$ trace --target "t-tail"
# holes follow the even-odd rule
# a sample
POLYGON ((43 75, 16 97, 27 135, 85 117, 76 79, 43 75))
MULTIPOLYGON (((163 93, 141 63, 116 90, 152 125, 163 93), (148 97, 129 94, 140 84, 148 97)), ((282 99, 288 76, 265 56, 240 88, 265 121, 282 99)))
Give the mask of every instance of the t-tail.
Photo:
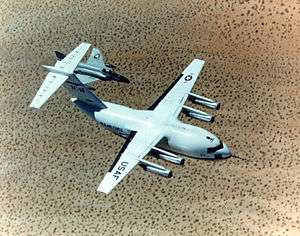
POLYGON ((30 105, 30 107, 38 109, 62 86, 70 92, 72 96, 72 101, 81 108, 82 108, 88 111, 98 111, 102 109, 106 108, 102 101, 94 94, 78 79, 74 73, 75 69, 82 59, 90 47, 90 43, 82 43, 70 53, 60 60, 58 60, 54 66, 44 66, 49 72, 30 105))

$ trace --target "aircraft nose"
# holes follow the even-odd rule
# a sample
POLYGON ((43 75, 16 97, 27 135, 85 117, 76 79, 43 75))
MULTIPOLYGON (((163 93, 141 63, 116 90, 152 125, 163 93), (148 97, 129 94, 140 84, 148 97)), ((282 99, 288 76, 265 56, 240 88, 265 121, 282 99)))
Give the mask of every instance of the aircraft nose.
POLYGON ((232 154, 230 150, 226 144, 223 144, 224 148, 223 146, 223 158, 227 158, 231 157, 232 154))
POLYGON ((215 159, 225 159, 229 158, 232 154, 230 150, 226 144, 224 142, 223 144, 223 148, 215 152, 215 159))

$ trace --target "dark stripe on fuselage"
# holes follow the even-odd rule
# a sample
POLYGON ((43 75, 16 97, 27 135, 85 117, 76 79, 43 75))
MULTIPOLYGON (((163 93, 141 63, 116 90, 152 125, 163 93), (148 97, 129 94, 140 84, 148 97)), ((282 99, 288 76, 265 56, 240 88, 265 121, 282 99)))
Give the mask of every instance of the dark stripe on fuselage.
POLYGON ((170 91, 181 78, 184 75, 182 74, 178 76, 176 80, 172 82, 172 83, 162 95, 147 109, 149 110, 154 110, 155 108, 164 98, 170 91))
POLYGON ((119 152, 116 158, 112 164, 109 169, 109 172, 113 171, 112 170, 119 160, 122 154, 125 150, 129 144, 136 134, 138 132, 134 131, 131 131, 126 141, 119 152))
MULTIPOLYGON (((94 73, 85 72, 78 70, 77 71, 76 69, 75 74, 79 74, 89 76, 95 78, 101 79, 106 78, 106 75, 103 76, 105 77, 96 74, 94 73)), ((100 72, 103 73, 105 72, 100 72)))
POLYGON ((82 86, 83 84, 76 83, 69 81, 67 81, 65 82, 76 86, 82 86))

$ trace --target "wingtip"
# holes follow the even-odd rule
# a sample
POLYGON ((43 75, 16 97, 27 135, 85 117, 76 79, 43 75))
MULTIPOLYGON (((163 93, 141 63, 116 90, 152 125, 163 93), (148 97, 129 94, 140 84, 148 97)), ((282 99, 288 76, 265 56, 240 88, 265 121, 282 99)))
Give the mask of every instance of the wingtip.
POLYGON ((97 192, 101 192, 107 194, 109 194, 112 190, 112 186, 111 188, 110 181, 108 179, 110 176, 108 172, 104 177, 104 178, 100 184, 97 189, 97 192))
POLYGON ((197 58, 195 58, 194 61, 198 63, 204 64, 206 62, 204 60, 197 58))
POLYGON ((35 104, 35 100, 34 102, 33 100, 29 106, 30 109, 34 111, 39 110, 41 106, 37 106, 37 104, 35 104))
POLYGON ((29 105, 29 110, 33 112, 38 112, 40 109, 36 107, 30 106, 29 105))
POLYGON ((82 42, 81 45, 85 45, 89 47, 91 46, 91 43, 86 42, 82 42))
POLYGON ((101 187, 101 183, 97 189, 97 192, 106 193, 104 194, 109 194, 111 191, 107 189, 102 186, 101 187))

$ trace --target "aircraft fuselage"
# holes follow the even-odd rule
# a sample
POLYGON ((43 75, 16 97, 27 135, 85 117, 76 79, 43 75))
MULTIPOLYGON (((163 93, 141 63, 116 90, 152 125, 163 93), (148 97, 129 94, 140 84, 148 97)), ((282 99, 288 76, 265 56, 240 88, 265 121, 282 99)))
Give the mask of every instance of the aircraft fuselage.
POLYGON ((164 133, 165 139, 157 145, 170 151, 192 157, 196 158, 215 159, 221 159, 230 157, 231 153, 226 144, 225 144, 216 136, 207 130, 188 124, 186 124, 175 118, 171 120, 162 120, 155 112, 147 110, 139 110, 108 102, 102 102, 108 107, 100 111, 91 113, 90 108, 87 112, 84 107, 80 107, 80 109, 87 113, 87 114, 110 131, 125 138, 129 135, 131 131, 138 131, 153 127, 157 128, 158 126, 164 133))

